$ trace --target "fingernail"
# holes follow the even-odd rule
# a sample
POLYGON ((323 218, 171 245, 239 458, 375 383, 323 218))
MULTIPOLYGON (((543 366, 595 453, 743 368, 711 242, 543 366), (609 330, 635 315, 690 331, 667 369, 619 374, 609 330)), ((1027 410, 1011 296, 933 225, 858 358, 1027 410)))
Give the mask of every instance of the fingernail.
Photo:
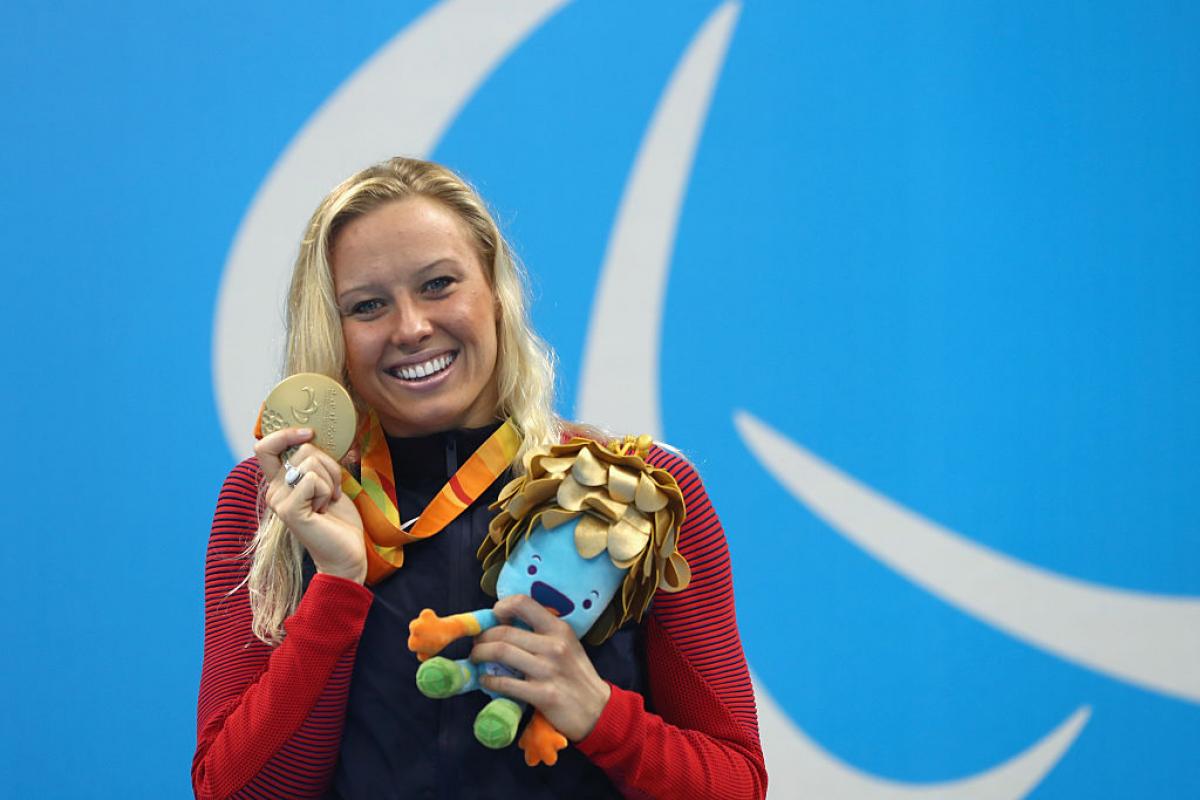
POLYGON ((311 436, 313 433, 313 429, 305 427, 299 429, 299 434, 306 436, 311 436))

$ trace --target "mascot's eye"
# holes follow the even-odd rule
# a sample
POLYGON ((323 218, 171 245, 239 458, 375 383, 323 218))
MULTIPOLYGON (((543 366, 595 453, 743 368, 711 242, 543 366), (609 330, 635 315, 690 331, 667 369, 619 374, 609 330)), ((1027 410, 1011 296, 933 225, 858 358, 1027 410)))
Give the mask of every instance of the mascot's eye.
POLYGON ((583 601, 582 605, 584 609, 590 609, 592 605, 592 600, 589 598, 583 601))
POLYGON ((537 566, 532 564, 528 567, 527 571, 529 575, 533 575, 537 574, 538 570, 537 566))

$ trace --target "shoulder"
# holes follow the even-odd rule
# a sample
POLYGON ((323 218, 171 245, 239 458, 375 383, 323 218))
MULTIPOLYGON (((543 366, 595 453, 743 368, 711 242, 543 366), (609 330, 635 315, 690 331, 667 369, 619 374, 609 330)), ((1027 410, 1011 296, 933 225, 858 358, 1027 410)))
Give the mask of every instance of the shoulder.
POLYGON ((245 506, 257 513, 259 502, 259 488, 262 474, 256 458, 250 457, 235 465, 224 479, 218 500, 218 510, 223 506, 238 507, 245 506))
POLYGON ((655 442, 648 455, 648 462, 656 467, 668 471, 675 479, 684 497, 685 517, 679 533, 678 550, 688 561, 692 574, 692 586, 676 595, 659 595, 655 602, 669 598, 676 600, 694 596, 697 589, 712 584, 723 586, 728 582, 730 570, 729 553, 724 528, 708 494, 697 468, 677 450, 667 445, 655 442))
POLYGON ((234 466, 224 480, 213 516, 205 561, 206 602, 223 601, 241 586, 249 569, 248 549, 259 526, 261 504, 259 486, 261 475, 256 459, 250 458, 234 466))
POLYGON ((225 478, 219 493, 213 519, 209 548, 241 550, 257 528, 263 508, 260 487, 262 475, 256 459, 249 458, 234 466, 225 478))
POLYGON ((656 442, 652 446, 646 459, 649 464, 670 473, 678 484, 683 495, 687 512, 690 516, 693 508, 696 504, 711 504, 699 472, 694 465, 677 450, 669 445, 656 442))
POLYGON ((652 445, 646 460, 654 466, 669 472, 675 477, 677 482, 684 478, 693 479, 699 479, 698 472, 695 467, 679 450, 668 444, 656 441, 652 445))
POLYGON ((261 470, 257 458, 251 456, 236 464, 226 476, 225 485, 251 485, 256 487, 262 476, 261 470))

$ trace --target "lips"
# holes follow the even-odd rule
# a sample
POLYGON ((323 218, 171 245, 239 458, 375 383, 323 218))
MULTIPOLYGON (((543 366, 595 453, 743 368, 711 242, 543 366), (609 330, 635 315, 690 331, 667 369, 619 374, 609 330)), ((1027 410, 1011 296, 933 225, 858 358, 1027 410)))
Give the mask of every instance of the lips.
POLYGON ((560 618, 570 614, 574 608, 574 603, 566 596, 548 584, 540 581, 536 581, 532 584, 530 593, 531 597, 560 618))

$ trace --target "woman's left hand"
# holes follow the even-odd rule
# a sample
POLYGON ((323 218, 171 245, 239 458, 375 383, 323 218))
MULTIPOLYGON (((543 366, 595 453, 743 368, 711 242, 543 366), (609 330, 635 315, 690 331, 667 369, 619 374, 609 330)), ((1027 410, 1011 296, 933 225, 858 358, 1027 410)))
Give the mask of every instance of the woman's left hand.
POLYGON ((475 662, 494 661, 520 671, 525 678, 486 676, 480 681, 486 688, 514 699, 526 701, 542 712, 548 721, 572 742, 578 742, 592 731, 610 697, 611 688, 598 674, 571 628, 527 595, 513 595, 498 601, 492 610, 503 624, 519 618, 533 629, 529 631, 504 624, 491 628, 477 637, 470 658, 475 662))

